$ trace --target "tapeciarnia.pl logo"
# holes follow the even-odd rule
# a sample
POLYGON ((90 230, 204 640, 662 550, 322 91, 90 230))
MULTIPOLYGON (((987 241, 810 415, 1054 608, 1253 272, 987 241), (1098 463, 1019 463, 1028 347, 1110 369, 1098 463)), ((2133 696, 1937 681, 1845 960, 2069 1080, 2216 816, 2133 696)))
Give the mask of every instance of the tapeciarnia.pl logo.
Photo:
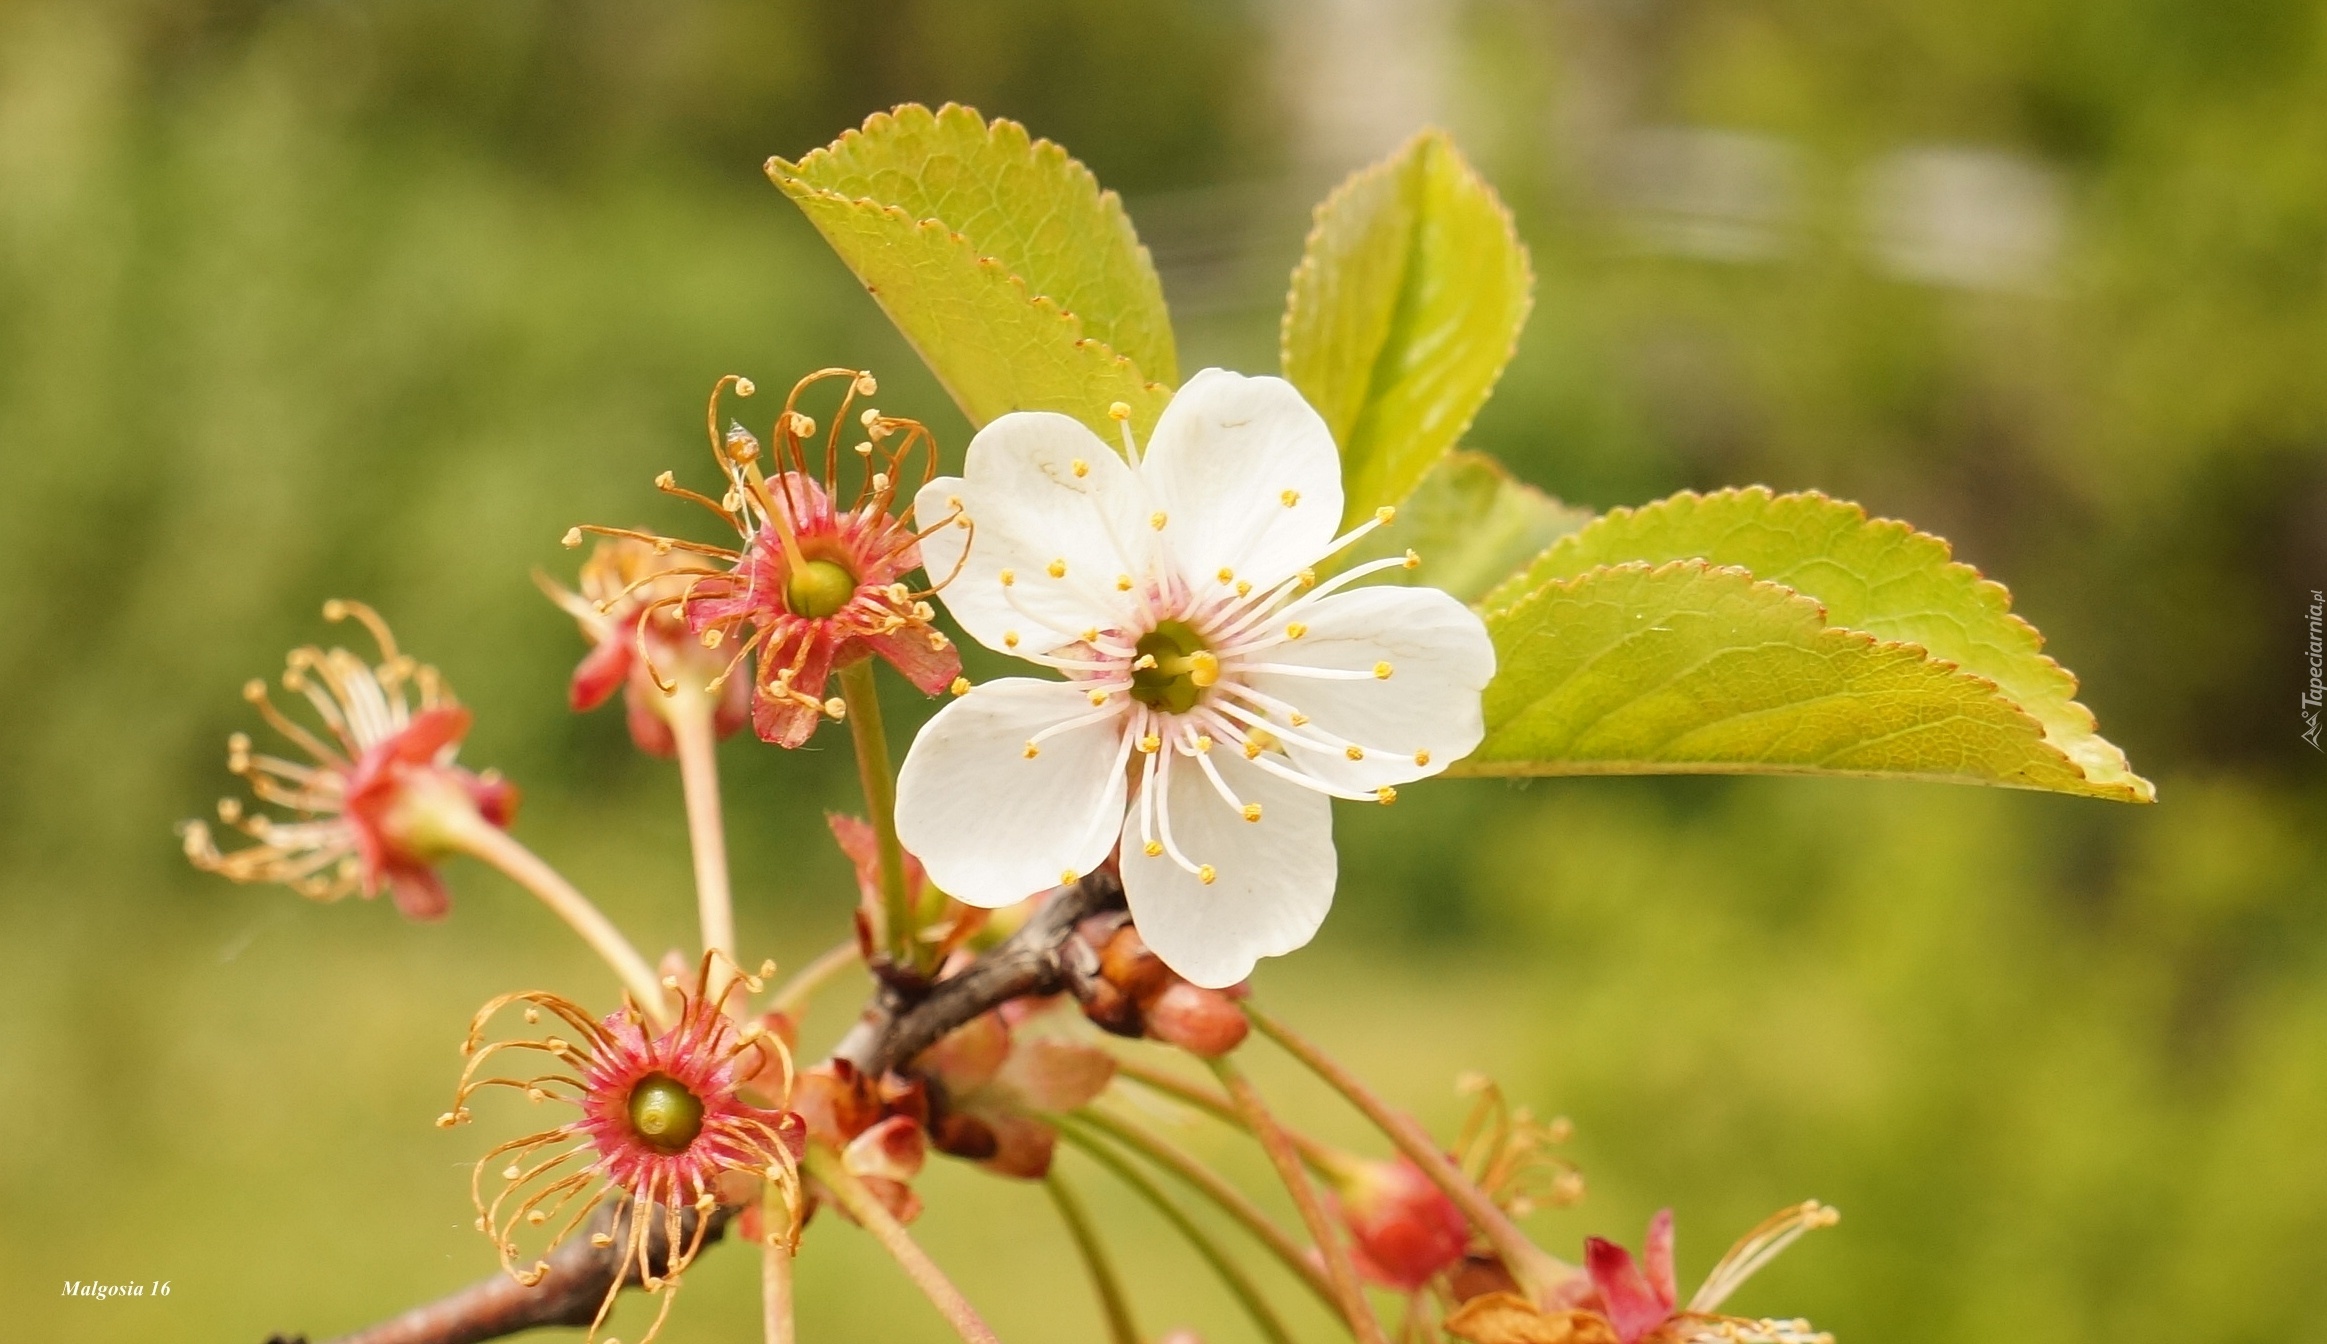
POLYGON ((2316 750, 2327 750, 2321 746, 2321 710, 2323 701, 2327 701, 2327 679, 2323 679, 2323 671, 2327 671, 2327 645, 2323 645, 2323 619, 2327 619, 2327 592, 2312 590, 2307 615, 2308 638, 2306 651, 2308 680, 2300 699, 2301 715, 2304 724, 2303 739, 2316 750))

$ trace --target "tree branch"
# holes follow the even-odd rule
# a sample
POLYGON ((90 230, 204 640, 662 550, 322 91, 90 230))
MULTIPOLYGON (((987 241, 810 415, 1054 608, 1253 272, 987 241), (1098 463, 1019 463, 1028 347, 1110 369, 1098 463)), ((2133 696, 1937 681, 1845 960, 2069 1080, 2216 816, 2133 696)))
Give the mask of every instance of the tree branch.
MULTIPOLYGON (((1081 920, 1122 903, 1121 886, 1113 874, 1101 871, 1057 891, 1010 938, 959 973, 915 995, 896 984, 883 984, 834 1053, 875 1077, 907 1063, 952 1030, 1014 998, 1060 992, 1092 968, 1078 965, 1072 934, 1081 920)), ((595 1247, 586 1232, 578 1232, 550 1253, 548 1275, 530 1289, 501 1274, 332 1342, 336 1344, 473 1344, 541 1326, 589 1324, 619 1271, 616 1246, 595 1247)), ((737 1208, 722 1206, 712 1214, 705 1244, 720 1238, 737 1208)), ((587 1231, 612 1231, 610 1215, 594 1218, 587 1231)), ((268 1344, 304 1344, 305 1337, 277 1335, 268 1344)), ((685 1210, 684 1234, 692 1236, 694 1211, 685 1210)), ((624 1276, 625 1287, 638 1283, 634 1264, 624 1276)), ((666 1254, 657 1232, 652 1255, 666 1254)))

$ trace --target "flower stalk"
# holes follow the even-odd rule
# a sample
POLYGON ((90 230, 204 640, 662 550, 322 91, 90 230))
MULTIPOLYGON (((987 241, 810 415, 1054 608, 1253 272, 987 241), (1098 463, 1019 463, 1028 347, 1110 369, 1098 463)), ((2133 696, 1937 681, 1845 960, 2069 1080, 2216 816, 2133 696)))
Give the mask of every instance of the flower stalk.
POLYGON ((1089 1147, 1094 1129, 1175 1175, 1225 1213, 1264 1246, 1332 1312, 1338 1314, 1342 1306, 1329 1279, 1296 1242, 1243 1193, 1210 1168, 1168 1140, 1127 1119, 1087 1107, 1062 1120, 1062 1132, 1089 1147))
POLYGON ((1491 1199, 1462 1173, 1415 1120, 1389 1106, 1352 1073, 1278 1021, 1248 1003, 1243 1008, 1255 1026, 1359 1110, 1456 1205, 1489 1242, 1530 1298, 1544 1302, 1548 1291, 1579 1271, 1536 1246, 1491 1199))
POLYGON ((1322 1256, 1337 1306, 1360 1344, 1386 1344, 1381 1327, 1365 1297, 1346 1245, 1338 1239, 1332 1222, 1307 1175, 1298 1149, 1272 1116, 1254 1088, 1232 1061, 1224 1058, 1207 1061, 1264 1148, 1322 1256))
POLYGON ((1292 1337, 1259 1289, 1227 1250, 1147 1176, 1109 1146, 1077 1127, 1062 1126, 1063 1136, 1145 1200, 1183 1236, 1240 1303, 1266 1344, 1292 1344, 1292 1337))
POLYGON ((665 989, 648 962, 592 902, 544 860, 507 833, 480 820, 455 824, 444 838, 458 850, 492 866, 537 897, 608 964, 643 1012, 659 1025, 668 1026, 673 1020, 665 989))
POLYGON ((676 744, 693 862, 703 952, 714 953, 715 979, 707 991, 716 997, 735 963, 735 934, 730 881, 716 755, 715 698, 700 688, 682 681, 670 698, 669 721, 676 744))
POLYGON ((967 1344, 1000 1344, 997 1337, 961 1292, 910 1236, 879 1198, 848 1170, 838 1153, 820 1144, 811 1144, 803 1161, 804 1170, 822 1185, 836 1203, 870 1233, 967 1344))
POLYGON ((1143 1339, 1134 1322, 1127 1294, 1085 1205, 1054 1167, 1044 1178, 1044 1184, 1085 1265, 1101 1307, 1111 1344, 1141 1344, 1143 1339))
POLYGON ((871 659, 865 658, 840 668, 838 675, 857 759, 860 781, 877 846, 883 915, 883 933, 888 953, 901 965, 913 965, 916 953, 914 914, 907 894, 903 854, 895 822, 896 787, 871 659))
MULTIPOLYGON (((797 1232, 788 1235, 769 1233, 762 1238, 762 1311, 765 1344, 796 1344, 794 1312, 794 1264, 797 1232)), ((791 1216, 771 1187, 763 1202, 760 1217, 770 1226, 778 1220, 789 1223, 791 1216)))

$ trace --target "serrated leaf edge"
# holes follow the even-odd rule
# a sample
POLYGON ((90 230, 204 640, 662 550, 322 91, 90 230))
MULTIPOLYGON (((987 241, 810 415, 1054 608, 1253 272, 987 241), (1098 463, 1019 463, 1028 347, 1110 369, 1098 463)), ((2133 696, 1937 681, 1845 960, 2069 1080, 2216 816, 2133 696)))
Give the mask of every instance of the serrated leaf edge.
MULTIPOLYGON (((888 205, 868 197, 852 198, 787 175, 780 176, 770 167, 771 180, 795 200, 804 196, 839 204, 849 209, 870 211, 904 222, 922 232, 941 232, 962 250, 976 269, 999 272, 1025 302, 1070 327, 1073 347, 1090 350, 1130 372, 1147 394, 1169 396, 1172 388, 1147 378, 1136 362, 1096 337, 1084 335, 1082 318, 1046 295, 1036 293, 1024 278, 1009 270, 999 259, 978 253, 972 241, 937 218, 916 219, 901 206, 888 205)), ((947 382, 934 361, 923 352, 923 361, 958 404, 963 399, 947 382)), ((867 292, 879 298, 878 288, 866 283, 867 292)))
MULTIPOLYGON (((1691 558, 1652 564, 1643 560, 1595 566, 1567 579, 1551 579, 1514 601, 1487 612, 1489 618, 1507 614, 1557 588, 1569 594, 1589 582, 1617 573, 1639 573, 1653 579, 1677 569, 1742 576, 1753 589, 1770 591, 1807 606, 1817 617, 1819 638, 1836 637, 1872 651, 1903 650, 1976 684, 2030 727, 2033 744, 2087 784, 2093 792, 2088 795, 2138 803, 2154 799, 2131 786, 2095 781, 2085 768, 2051 741, 2043 724, 1993 680, 1911 641, 1885 640, 1865 631, 1829 623, 1826 606, 1814 597, 1781 583, 1759 578, 1746 568, 1691 558)), ((1845 776, 1974 784, 2046 792, 2060 792, 2040 785, 1974 776, 1918 772, 1838 770, 1808 765, 1762 765, 1753 763, 1575 762, 1480 762, 1467 758, 1446 770, 1447 777, 1506 777, 1560 775, 1694 774, 1764 774, 1845 776)), ((2004 586, 1982 577, 1981 581, 2001 591, 2004 586)))
MULTIPOLYGON (((1118 192, 1101 184, 1095 173, 1062 145, 1047 138, 1033 136, 1022 123, 1003 117, 988 119, 968 105, 948 100, 933 112, 925 103, 909 102, 869 114, 858 127, 843 130, 833 141, 808 151, 796 162, 770 155, 762 169, 782 189, 785 177, 797 180, 809 190, 847 200, 872 201, 871 197, 851 198, 807 180, 819 160, 837 158, 843 146, 885 133, 889 125, 915 116, 926 117, 933 127, 951 116, 965 117, 980 127, 989 144, 1014 152, 1021 148, 1034 157, 1052 156, 1092 189, 1110 226, 1119 229, 1132 244, 1145 280, 1153 286, 1159 305, 1163 304, 1160 276, 1149 248, 1141 240, 1118 192)), ((1176 345, 1167 306, 1164 310, 1166 337, 1176 345)), ((1031 289, 1022 278, 1016 277, 1022 288, 1031 289)))
MULTIPOLYGON (((2128 781, 2128 796, 2135 801, 2154 801, 2154 785, 2134 772, 2124 751, 2099 734, 2097 716, 2074 697, 2081 684, 2074 672, 2043 651, 2047 641, 2040 629, 2013 610, 2010 590, 2003 582, 1989 578, 1975 566, 1954 558, 1952 542, 1903 520, 1870 514, 1863 505, 1815 489, 1779 492, 1763 484, 1706 491, 1685 490, 1639 505, 1614 507, 1578 531, 1559 538, 1482 599, 1478 608, 1485 613, 1494 597, 1565 545, 1580 544, 1577 539, 1600 522, 1614 524, 1670 506, 1693 508, 1734 497, 1771 505, 1795 498, 1837 506, 1852 512, 1861 524, 1937 547, 1941 569, 1970 578, 1973 596, 2011 627, 2031 639, 2028 651, 2058 684, 2065 715, 2082 734, 2106 746, 2128 781)), ((1534 590, 1528 590, 1510 604, 1525 600, 1534 590)))
MULTIPOLYGON (((1426 127, 1412 135, 1398 150, 1348 176, 1312 209, 1311 227, 1304 236, 1301 255, 1289 277, 1286 306, 1280 317, 1279 344, 1280 369, 1289 366, 1290 337, 1302 280, 1318 263, 1312 247, 1321 240, 1326 214, 1364 184, 1398 170, 1410 153, 1433 141, 1452 155, 1485 196, 1502 225, 1505 237, 1519 259, 1522 281, 1521 296, 1511 336, 1487 390, 1449 437, 1449 453, 1458 447, 1511 364, 1533 311, 1537 283, 1531 255, 1517 231, 1515 217, 1494 187, 1459 150, 1451 135, 1439 127, 1426 127)), ((1411 259, 1411 247, 1402 256, 1398 284, 1402 291, 1411 259)), ((1369 366, 1366 398, 1360 402, 1360 408, 1371 401, 1372 372, 1369 366)), ((1374 351, 1374 364, 1378 365, 1380 352, 1374 351)), ((1405 496, 1385 503, 1403 503, 1405 496)))

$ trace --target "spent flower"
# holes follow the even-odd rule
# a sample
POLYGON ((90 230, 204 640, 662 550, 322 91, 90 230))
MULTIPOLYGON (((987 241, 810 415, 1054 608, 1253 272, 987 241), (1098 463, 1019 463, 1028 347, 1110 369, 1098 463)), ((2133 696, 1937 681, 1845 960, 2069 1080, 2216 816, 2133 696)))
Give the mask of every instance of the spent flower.
POLYGON ((1220 989, 1244 979, 1258 958, 1293 951, 1312 938, 1332 901, 1336 872, 1329 799, 1392 802, 1398 785, 1435 773, 1470 751, 1483 735, 1480 700, 1495 654, 1480 619, 1448 594, 1424 587, 1348 586, 1384 568, 1419 564, 1414 553, 1360 565, 1321 581, 1315 567, 1392 516, 1388 509, 1337 537, 1343 506, 1340 459, 1326 424, 1287 382, 1209 369, 1190 379, 1165 409, 1141 455, 1120 404, 1121 455, 1067 415, 1026 411, 996 418, 970 444, 964 476, 926 484, 914 503, 931 567, 957 573, 941 597, 962 628, 986 646, 1064 674, 1064 680, 1006 678, 970 688, 924 727, 898 781, 898 833, 942 888, 963 902, 998 907, 1096 870, 1116 849, 1132 915, 1149 947, 1195 985, 1220 989))
POLYGON ((550 598, 573 617, 592 646, 569 680, 569 703, 576 712, 587 712, 605 703, 619 688, 624 694, 627 726, 634 743, 649 754, 666 758, 676 755, 677 743, 670 720, 677 694, 713 696, 713 727, 724 738, 750 720, 750 677, 732 677, 729 658, 706 646, 688 630, 676 607, 688 584, 688 556, 629 536, 602 539, 580 568, 577 593, 536 574, 537 581, 550 598))
POLYGON ((738 1029, 725 1004, 738 988, 755 993, 763 986, 757 976, 724 976, 721 990, 710 993, 714 956, 706 955, 692 987, 666 980, 680 1007, 674 1026, 655 1034, 635 1003, 598 1019, 562 996, 538 990, 491 999, 476 1015, 462 1049, 467 1061, 452 1108, 437 1120, 446 1129, 472 1120, 470 1100, 486 1087, 515 1090, 532 1102, 571 1105, 579 1114, 557 1125, 492 1147, 478 1159, 471 1177, 478 1227, 492 1239, 505 1271, 528 1287, 548 1272, 546 1258, 521 1268, 518 1233, 562 1220, 547 1245, 561 1243, 611 1199, 612 1216, 591 1240, 601 1248, 619 1245, 617 1273, 591 1328, 601 1323, 630 1272, 652 1293, 672 1288, 705 1241, 723 1177, 738 1172, 770 1182, 797 1218, 800 1207, 798 1164, 807 1130, 797 1112, 758 1104, 742 1085, 773 1067, 789 1076, 789 1056, 778 1037, 756 1025, 738 1029), (573 1032, 485 1042, 489 1022, 514 1003, 528 1024, 539 1024, 545 1012, 573 1032), (549 1056, 548 1071, 527 1076, 485 1075, 485 1065, 512 1050, 549 1056), (483 1187, 488 1170, 499 1161, 502 1186, 488 1201, 483 1187))
POLYGON ((376 662, 343 648, 300 647, 288 654, 281 686, 313 707, 319 732, 278 708, 264 679, 248 681, 243 694, 272 729, 305 756, 304 761, 257 751, 249 735, 237 732, 229 738, 228 768, 245 780, 257 802, 287 810, 287 818, 252 809, 235 797, 220 800, 218 819, 254 842, 231 852, 220 850, 207 823, 191 820, 180 827, 185 853, 194 866, 242 882, 279 882, 314 900, 335 900, 357 890, 368 898, 388 889, 399 911, 416 920, 436 919, 449 909, 449 896, 435 865, 463 849, 463 831, 478 825, 506 827, 516 811, 517 790, 492 772, 476 774, 453 763, 472 718, 453 698, 435 669, 401 654, 385 622, 365 604, 335 599, 324 606, 326 620, 357 619, 378 643, 376 662))
POLYGON ((925 693, 936 695, 959 677, 959 656, 947 638, 931 626, 930 591, 910 588, 903 577, 921 566, 920 536, 891 512, 902 484, 900 474, 920 451, 924 479, 935 471, 935 444, 926 426, 868 408, 855 420, 866 436, 846 451, 861 462, 861 482, 847 506, 838 503, 842 432, 855 399, 877 390, 871 374, 826 368, 795 384, 770 433, 774 460, 762 466, 762 443, 741 425, 718 431, 718 397, 731 383, 742 396, 752 394, 748 379, 723 378, 713 392, 706 425, 724 484, 717 498, 680 487, 668 471, 656 479, 659 490, 704 506, 738 533, 733 549, 623 529, 588 527, 568 531, 569 546, 588 533, 639 540, 661 553, 683 552, 687 560, 651 576, 663 591, 642 606, 638 621, 668 610, 705 649, 726 650, 722 677, 756 656, 750 716, 761 739, 789 748, 805 744, 823 718, 841 718, 845 704, 824 694, 833 671, 868 656, 880 656, 925 693), (816 421, 797 408, 803 392, 822 380, 844 379, 846 390, 818 453, 816 421))
POLYGON ((1815 1200, 1779 1211, 1746 1234, 1721 1259, 1686 1304, 1678 1300, 1673 1257, 1673 1218, 1669 1208, 1653 1217, 1638 1261, 1624 1247, 1597 1237, 1586 1238, 1585 1275, 1564 1283, 1549 1307, 1541 1307, 1512 1292, 1491 1292, 1463 1303, 1445 1322, 1448 1333, 1471 1344, 1833 1344, 1832 1337, 1802 1320, 1751 1319, 1720 1314, 1719 1309, 1739 1286, 1807 1231, 1833 1225, 1840 1214, 1815 1200))

